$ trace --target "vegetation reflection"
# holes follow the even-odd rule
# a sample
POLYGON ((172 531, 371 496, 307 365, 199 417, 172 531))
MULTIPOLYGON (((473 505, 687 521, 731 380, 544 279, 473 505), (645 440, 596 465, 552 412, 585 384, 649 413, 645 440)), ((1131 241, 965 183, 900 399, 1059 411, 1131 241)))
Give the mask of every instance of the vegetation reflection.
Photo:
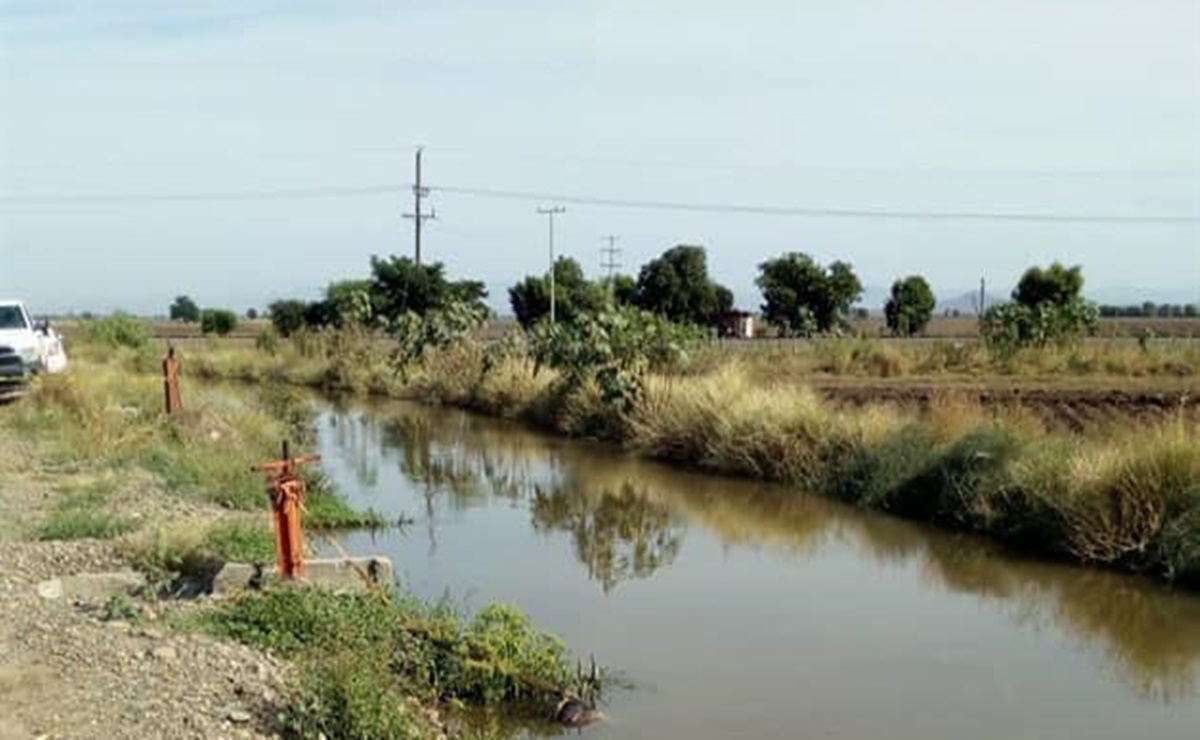
POLYGON ((440 499, 456 510, 483 504, 493 496, 528 505, 535 532, 566 532, 572 539, 576 558, 606 592, 630 578, 649 578, 678 559, 689 526, 703 527, 728 547, 768 548, 799 557, 831 541, 849 544, 864 556, 888 565, 914 563, 929 586, 994 603, 1022 627, 1052 626, 1103 657, 1110 670, 1141 697, 1170 702, 1200 696, 1200 598, 1119 574, 1018 559, 975 537, 945 533, 900 520, 865 513, 820 497, 806 496, 783 487, 689 473, 536 435, 512 426, 460 413, 400 405, 386 411, 380 453, 398 449, 401 471, 428 496, 431 520, 440 499))

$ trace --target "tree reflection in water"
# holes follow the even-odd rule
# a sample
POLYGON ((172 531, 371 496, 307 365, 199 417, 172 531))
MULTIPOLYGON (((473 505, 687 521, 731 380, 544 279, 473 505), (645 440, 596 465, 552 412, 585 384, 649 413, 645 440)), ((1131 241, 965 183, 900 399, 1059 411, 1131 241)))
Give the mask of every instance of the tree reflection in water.
MULTIPOLYGON (((431 542, 435 547, 438 506, 461 511, 500 498, 529 507, 532 527, 538 532, 564 532, 572 538, 575 556, 606 593, 630 578, 647 578, 678 560, 687 527, 702 527, 726 546, 764 548, 797 559, 831 543, 852 546, 862 557, 886 564, 915 564, 928 586, 992 603, 1022 627, 1041 628, 1049 625, 1104 657, 1105 666, 1141 696, 1167 702, 1192 700, 1200 691, 1200 598, 1127 576, 1014 557, 974 537, 950 534, 876 514, 865 513, 783 487, 691 474, 527 432, 514 426, 455 412, 404 406, 385 416, 380 444, 425 498, 431 542)), ((345 444, 359 445, 354 435, 346 435, 345 444)))
POLYGON ((599 582, 606 593, 623 581, 633 578, 647 578, 659 568, 674 561, 680 551, 683 529, 666 506, 654 502, 635 488, 633 482, 626 482, 615 490, 585 496, 577 489, 562 487, 535 491, 531 506, 534 529, 539 532, 567 531, 573 539, 576 557, 586 566, 590 578, 599 582))

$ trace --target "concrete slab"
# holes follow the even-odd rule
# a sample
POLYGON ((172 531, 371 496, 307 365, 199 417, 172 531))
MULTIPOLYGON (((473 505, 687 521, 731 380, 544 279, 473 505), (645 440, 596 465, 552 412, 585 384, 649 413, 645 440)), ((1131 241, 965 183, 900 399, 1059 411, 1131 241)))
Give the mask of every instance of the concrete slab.
MULTIPOLYGON (((368 581, 389 588, 394 580, 393 567, 389 558, 383 556, 351 558, 319 558, 305 561, 306 575, 304 583, 340 590, 366 590, 369 586, 368 581)), ((214 595, 228 594, 281 582, 277 570, 274 566, 259 568, 253 565, 241 563, 226 563, 213 580, 212 591, 214 595)))
POLYGON ((82 603, 101 604, 115 596, 128 594, 146 584, 144 575, 131 570, 113 572, 85 573, 52 579, 37 584, 37 592, 41 597, 49 600, 64 599, 82 603))

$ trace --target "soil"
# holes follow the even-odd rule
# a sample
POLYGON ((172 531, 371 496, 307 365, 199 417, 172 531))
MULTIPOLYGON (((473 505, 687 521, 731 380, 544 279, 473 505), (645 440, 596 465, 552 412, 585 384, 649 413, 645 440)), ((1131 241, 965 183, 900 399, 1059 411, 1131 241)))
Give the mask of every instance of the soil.
POLYGON ((860 385, 840 382, 835 384, 816 384, 816 389, 833 402, 851 406, 883 403, 920 408, 926 407, 935 399, 950 395, 978 402, 987 408, 1015 408, 1032 412, 1050 426, 1079 432, 1117 422, 1151 423, 1178 416, 1192 422, 1200 422, 1200 393, 1183 390, 1159 391, 1092 388, 1008 387, 959 385, 865 383, 860 385))
MULTIPOLYGON (((110 541, 41 542, 28 539, 62 495, 58 476, 36 464, 36 452, 0 428, 0 603, 0 740, 103 738, 109 740, 152 738, 275 738, 274 719, 284 688, 285 666, 261 651, 172 628, 176 618, 203 606, 202 602, 164 602, 124 595, 137 580, 110 541)), ((148 481, 134 475, 114 496, 109 511, 144 521, 196 520, 212 513, 149 489, 148 481)))

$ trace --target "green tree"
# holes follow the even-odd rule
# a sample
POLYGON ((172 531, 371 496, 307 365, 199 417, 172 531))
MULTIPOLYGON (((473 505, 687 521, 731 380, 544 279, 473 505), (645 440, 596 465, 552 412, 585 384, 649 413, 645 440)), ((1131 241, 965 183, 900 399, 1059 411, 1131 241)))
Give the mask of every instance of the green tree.
MULTIPOLYGON (((567 321, 583 314, 594 313, 603 309, 605 302, 604 289, 599 285, 587 280, 579 263, 570 257, 560 257, 556 260, 554 272, 555 280, 554 290, 556 319, 567 321)), ((545 276, 528 276, 509 289, 510 304, 521 326, 527 329, 549 315, 550 293, 549 279, 545 276)))
POLYGON ((895 281, 891 288, 891 295, 885 306, 885 316, 887 325, 890 331, 901 336, 910 336, 922 332, 932 316, 936 303, 934 295, 928 283, 923 277, 915 275, 895 281))
POLYGON ((464 303, 486 311, 483 301, 487 293, 482 283, 477 281, 451 281, 446 278, 443 265, 439 263, 418 265, 408 257, 392 256, 386 259, 371 257, 372 278, 369 284, 373 314, 392 323, 409 311, 422 316, 432 310, 444 309, 455 303, 464 303))
POLYGON ((714 325, 722 314, 732 310, 732 293, 709 278, 705 250, 702 246, 677 245, 642 267, 637 280, 635 298, 638 307, 663 316, 674 322, 702 325, 714 325))
POLYGON ((238 325, 238 318, 235 312, 224 309, 204 309, 201 313, 201 328, 204 335, 213 333, 223 336, 232 331, 238 325))
POLYGON ((257 320, 259 316, 259 311, 255 308, 249 308, 245 314, 247 319, 251 321, 257 320))
POLYGON ((1186 304, 1183 309, 1183 315, 1188 318, 1195 318, 1200 312, 1200 305, 1196 304, 1186 304))
POLYGON ((806 336, 816 332, 826 332, 845 323, 852 305, 862 294, 862 285, 848 263, 835 260, 826 270, 805 253, 791 252, 759 264, 760 274, 756 282, 764 297, 763 311, 767 320, 792 335, 806 336))
POLYGON ((198 322, 201 317, 201 311, 199 307, 192 298, 186 295, 182 295, 175 298, 169 308, 169 318, 172 320, 193 323, 198 322))
POLYGON ((637 280, 631 276, 623 274, 617 274, 605 279, 603 283, 604 287, 611 295, 615 306, 635 306, 637 297, 637 280))
POLYGON ((328 304, 328 312, 332 323, 340 327, 369 325, 374 315, 371 294, 371 280, 344 280, 330 283, 326 288, 324 302, 328 304))
POLYGON ((304 301, 291 299, 273 301, 268 307, 268 314, 272 324, 280 336, 288 337, 305 326, 305 314, 307 305, 304 301))
POLYGON ((1035 266, 1026 270, 1012 294, 1012 298, 1015 302, 1030 308, 1046 305, 1064 306, 1079 299, 1084 282, 1081 265, 1065 268, 1060 262, 1055 262, 1045 269, 1035 266))
POLYGON ((1086 334, 1094 333, 1098 326, 1099 311, 1095 304, 1083 300, 1081 293, 1084 282, 1080 265, 1066 268, 1056 261, 1049 268, 1031 267, 1023 275, 1012 295, 1014 301, 990 307, 983 315, 981 328, 984 341, 993 350, 1005 354, 1030 346, 1042 347, 1050 343, 1067 344, 1086 334))

